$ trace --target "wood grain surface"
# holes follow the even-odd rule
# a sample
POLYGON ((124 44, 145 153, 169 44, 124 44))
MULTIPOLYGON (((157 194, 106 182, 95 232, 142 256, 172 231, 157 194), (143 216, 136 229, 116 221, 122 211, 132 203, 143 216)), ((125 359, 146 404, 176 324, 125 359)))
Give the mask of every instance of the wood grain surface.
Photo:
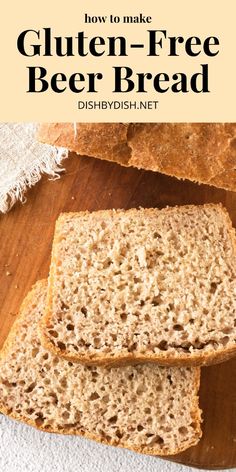
MULTIPOLYGON (((78 157, 71 154, 64 164, 66 171, 59 180, 50 181, 45 177, 32 189, 28 191, 27 202, 23 205, 19 203, 6 215, 0 216, 0 346, 4 342, 24 297, 36 280, 47 277, 50 260, 50 254, 55 222, 60 212, 67 211, 94 210, 114 208, 149 207, 163 207, 167 205, 198 204, 209 202, 222 202, 228 210, 236 227, 236 193, 228 192, 204 185, 200 186, 187 181, 181 181, 156 173, 123 168, 116 164, 85 157, 78 157)), ((175 461, 201 468, 211 469, 236 467, 236 359, 223 364, 202 369, 202 378, 200 394, 200 400, 204 418, 203 429, 203 437, 199 445, 173 458, 175 461)))

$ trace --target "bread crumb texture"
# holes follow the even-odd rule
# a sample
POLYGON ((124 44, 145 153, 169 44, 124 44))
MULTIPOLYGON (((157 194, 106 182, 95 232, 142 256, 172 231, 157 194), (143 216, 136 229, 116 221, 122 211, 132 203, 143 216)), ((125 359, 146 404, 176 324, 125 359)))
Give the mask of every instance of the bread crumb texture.
POLYGON ((162 210, 148 209, 62 214, 57 223, 53 250, 47 310, 42 323, 43 343, 64 356, 86 362, 111 362, 121 359, 156 360, 160 363, 196 362, 201 364, 220 361, 225 354, 233 355, 236 345, 236 276, 235 233, 227 213, 220 205, 205 205, 167 208, 162 210))
POLYGON ((165 368, 149 364, 116 368, 88 367, 62 359, 45 350, 41 345, 38 334, 38 323, 45 307, 46 295, 46 281, 40 281, 33 289, 24 302, 21 312, 1 352, 0 367, 0 408, 2 412, 16 419, 21 420, 45 431, 81 435, 107 444, 125 447, 144 453, 163 455, 174 454, 196 444, 201 436, 200 423, 200 411, 198 405, 199 368, 165 368))

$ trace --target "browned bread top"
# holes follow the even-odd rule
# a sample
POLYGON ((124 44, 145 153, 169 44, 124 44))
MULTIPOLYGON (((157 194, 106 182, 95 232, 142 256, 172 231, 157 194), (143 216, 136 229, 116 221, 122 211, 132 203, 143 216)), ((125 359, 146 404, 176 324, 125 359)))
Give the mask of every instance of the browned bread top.
POLYGON ((38 139, 45 143, 50 143, 56 146, 66 147, 70 150, 82 155, 93 156, 112 161, 116 161, 123 165, 127 165, 130 155, 130 151, 127 142, 127 135, 128 125, 119 123, 106 124, 100 123, 95 124, 91 123, 56 123, 46 124, 47 123, 41 125, 38 135, 38 139))
POLYGON ((236 191, 236 123, 133 123, 129 124, 119 123, 54 123, 42 125, 38 135, 40 141, 65 147, 74 152, 117 162, 122 165, 136 167, 159 172, 183 179, 187 178, 194 181, 236 191))

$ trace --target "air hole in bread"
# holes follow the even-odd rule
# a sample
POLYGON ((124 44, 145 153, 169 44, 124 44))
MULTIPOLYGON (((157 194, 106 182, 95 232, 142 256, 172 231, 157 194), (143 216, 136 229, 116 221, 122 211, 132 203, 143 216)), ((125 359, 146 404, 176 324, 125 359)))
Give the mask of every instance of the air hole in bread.
POLYGON ((158 345, 159 346, 157 346, 160 350, 165 351, 168 349, 168 344, 166 340, 162 340, 158 345))
POLYGON ((197 425, 196 422, 191 422, 190 426, 194 429, 195 429, 197 425))
POLYGON ((178 428, 179 433, 182 435, 187 435, 188 433, 188 429, 184 426, 182 426, 178 428))
POLYGON ((159 445, 163 445, 164 443, 164 441, 162 437, 161 436, 157 436, 156 440, 159 445))
POLYGON ((166 427, 164 428, 165 432, 171 432, 172 431, 171 427, 166 427))
POLYGON ((110 418, 108 420, 110 424, 115 424, 116 423, 118 418, 117 415, 115 415, 110 418))
MULTIPOLYGON (((61 310, 65 311, 69 310, 69 306, 63 301, 61 301, 61 310)), ((71 276, 73 275, 72 273, 71 276)))
POLYGON ((90 395, 89 400, 93 401, 98 399, 99 398, 100 398, 99 394, 96 392, 94 392, 90 395))
POLYGON ((97 378, 99 375, 97 371, 92 371, 91 375, 92 373, 92 378, 97 378))
POLYGON ((137 343, 136 342, 134 343, 130 346, 128 350, 129 352, 133 352, 137 347, 137 343))
POLYGON ((25 391, 25 393, 29 393, 33 391, 37 384, 35 383, 37 382, 32 382, 27 388, 25 391))
POLYGON ((62 414, 62 418, 65 420, 68 420, 70 416, 70 415, 68 411, 64 411, 62 414))
POLYGON ((134 276, 134 280, 133 278, 135 285, 137 283, 141 283, 142 282, 141 278, 135 277, 134 276))
POLYGON ((49 330, 49 333, 52 337, 57 338, 58 336, 58 332, 54 330, 49 330))
POLYGON ((103 263, 103 268, 105 269, 109 267, 112 263, 112 260, 109 258, 107 258, 103 263))
POLYGON ((224 336, 221 340, 222 345, 224 346, 228 343, 230 338, 228 337, 230 336, 224 336))
POLYGON ((68 325, 67 323, 66 329, 69 331, 74 331, 74 325, 70 323, 68 325))
POLYGON ((102 401, 106 403, 108 403, 110 398, 108 394, 102 396, 102 401))
POLYGON ((152 424, 153 421, 152 416, 151 418, 150 416, 146 418, 146 423, 148 424, 152 424))
POLYGON ((160 295, 156 295, 158 296, 154 296, 151 302, 153 306, 157 306, 161 304, 162 303, 162 299, 160 295))
POLYGON ((168 379, 171 386, 173 383, 171 375, 167 375, 167 379, 168 379))
POLYGON ((124 313, 124 312, 120 314, 120 317, 122 321, 126 321, 127 319, 127 313, 124 313))
POLYGON ((144 428, 140 423, 137 427, 137 430, 140 432, 144 430, 144 428))
POLYGON ((174 309, 175 308, 173 303, 169 303, 168 307, 167 308, 168 311, 173 311, 174 309))
POLYGON ((85 315, 87 315, 87 309, 84 305, 82 308, 81 306, 81 312, 85 315))
POLYGON ((231 334, 232 332, 232 328, 231 327, 227 327, 223 329, 222 328, 222 333, 227 334, 231 334))
POLYGON ((95 337, 93 341, 94 342, 94 346, 98 348, 99 346, 100 348, 101 343, 101 339, 99 337, 95 337))
POLYGON ((51 382, 50 379, 46 378, 44 380, 44 385, 47 385, 45 386, 50 385, 51 382))
POLYGON ((126 282, 123 283, 117 286, 117 289, 121 291, 125 289, 127 285, 126 282))
POLYGON ((53 405, 57 405, 58 403, 58 398, 55 392, 50 392, 49 395, 50 396, 52 400, 51 400, 53 404, 53 405))
POLYGON ((182 331, 184 329, 182 325, 178 324, 174 324, 176 325, 173 325, 173 329, 176 331, 182 331))
POLYGON ((155 435, 152 440, 151 439, 150 445, 154 445, 155 443, 159 445, 159 446, 163 446, 164 442, 163 438, 161 436, 157 435, 155 435))
POLYGON ((67 388, 67 381, 66 377, 62 377, 59 382, 60 382, 60 384, 63 388, 67 388))
POLYGON ((213 282, 212 282, 210 286, 210 293, 214 294, 216 292, 218 285, 217 283, 213 282))
POLYGON ((58 348, 63 351, 67 350, 66 349, 66 347, 64 343, 60 341, 58 341, 57 344, 58 348))
POLYGON ((146 389, 145 386, 146 385, 139 385, 136 390, 137 395, 140 395, 144 393, 146 389))
POLYGON ((37 348, 33 348, 32 351, 32 357, 35 358, 39 352, 39 349, 37 348))

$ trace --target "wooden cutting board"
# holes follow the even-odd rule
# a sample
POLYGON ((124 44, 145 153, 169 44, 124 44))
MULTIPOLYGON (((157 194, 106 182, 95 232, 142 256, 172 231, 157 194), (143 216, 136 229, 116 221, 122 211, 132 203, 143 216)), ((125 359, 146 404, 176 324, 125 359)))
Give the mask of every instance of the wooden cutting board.
MULTIPOLYGON (((24 205, 18 204, 6 215, 0 216, 0 346, 5 339, 14 320, 23 298, 36 280, 47 277, 50 260, 50 254, 55 222, 60 212, 65 211, 93 210, 113 208, 150 207, 163 207, 167 205, 198 204, 209 202, 222 202, 228 210, 236 227, 236 194, 206 186, 200 186, 187 181, 183 182, 160 174, 124 168, 112 163, 90 158, 72 155, 65 163, 66 172, 60 180, 50 181, 45 176, 27 195, 27 201, 24 205)), ((171 459, 186 464, 208 469, 236 467, 236 359, 220 365, 202 369, 202 378, 200 396, 201 406, 204 412, 203 437, 199 445, 171 459)))

